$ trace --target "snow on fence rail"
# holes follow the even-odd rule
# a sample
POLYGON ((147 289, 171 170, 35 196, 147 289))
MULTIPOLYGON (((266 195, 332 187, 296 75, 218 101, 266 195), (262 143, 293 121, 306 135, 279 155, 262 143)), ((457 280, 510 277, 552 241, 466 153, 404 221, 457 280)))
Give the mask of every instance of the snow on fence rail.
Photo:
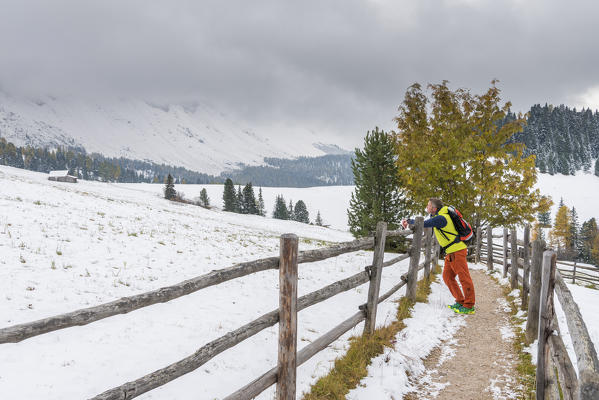
MULTIPOLYGON (((510 248, 511 264, 507 263, 507 230, 503 229, 503 235, 494 236, 489 226, 486 233, 487 241, 487 249, 477 246, 476 252, 487 256, 480 258, 487 261, 487 270, 493 270, 493 264, 503 265, 503 276, 507 277, 508 265, 511 273, 510 280, 512 288, 518 288, 518 282, 522 283, 522 309, 528 309, 528 315, 525 336, 529 344, 538 338, 536 385, 536 399, 571 399, 584 400, 599 399, 599 362, 596 351, 581 314, 561 274, 571 270, 557 268, 557 264, 574 267, 571 277, 575 283, 576 277, 593 283, 599 281, 595 275, 576 273, 576 264, 557 261, 556 253, 552 251, 545 251, 545 243, 539 240, 529 243, 528 237, 529 227, 525 228, 523 241, 517 241, 515 229, 511 233, 511 244, 510 248), (576 373, 559 332, 559 327, 554 308, 554 293, 556 294, 565 313, 567 323, 577 360, 578 374, 576 373), (494 244, 492 238, 503 237, 504 247, 494 244), (503 262, 495 261, 494 256, 503 257, 503 262), (523 271, 522 276, 517 272, 521 266, 523 271), (522 251, 518 250, 518 245, 522 245, 522 251), (527 288, 530 281, 530 294, 527 288)), ((586 270, 597 271, 597 269, 577 266, 586 270)))
POLYGON ((420 216, 416 221, 415 230, 386 231, 386 223, 379 222, 375 236, 344 243, 321 249, 298 252, 298 238, 292 234, 281 235, 280 256, 241 263, 166 287, 95 306, 31 322, 0 329, 0 344, 17 342, 56 330, 87 324, 115 315, 127 313, 151 305, 168 301, 226 281, 269 269, 279 269, 280 283, 280 308, 267 313, 243 326, 220 337, 203 346, 190 356, 140 378, 104 392, 92 399, 99 400, 131 399, 167 383, 198 368, 217 355, 265 329, 279 322, 279 359, 276 367, 231 395, 226 399, 248 399, 254 397, 276 382, 277 386, 277 399, 295 399, 295 374, 296 368, 359 323, 365 320, 364 334, 371 334, 375 327, 377 305, 388 298, 404 285, 408 285, 406 296, 415 300, 418 271, 424 268, 424 276, 429 277, 432 257, 432 231, 423 229, 423 220, 420 216), (367 302, 359 307, 359 311, 339 325, 298 352, 297 347, 297 312, 360 285, 370 281, 367 302), (297 266, 301 263, 318 261, 344 254, 374 247, 373 264, 365 267, 364 271, 297 298, 297 266), (382 268, 393 265, 407 258, 411 258, 408 273, 401 276, 401 282, 379 297, 382 268), (409 251, 386 262, 383 261, 386 238, 412 235, 409 251), (425 261, 420 264, 421 243, 424 234, 425 261))

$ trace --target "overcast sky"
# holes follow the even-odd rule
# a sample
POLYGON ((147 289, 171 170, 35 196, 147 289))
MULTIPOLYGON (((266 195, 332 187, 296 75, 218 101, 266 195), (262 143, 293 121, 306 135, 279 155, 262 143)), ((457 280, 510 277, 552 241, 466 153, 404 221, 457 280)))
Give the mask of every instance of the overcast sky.
POLYGON ((252 1, 148 0, 130 1, 0 0, 0 88, 13 94, 86 96, 121 95, 167 102, 202 100, 257 127, 288 126, 359 139, 376 125, 389 129, 408 86, 415 82, 425 84, 449 80, 452 87, 466 87, 478 94, 488 88, 491 80, 497 77, 504 99, 512 101, 514 110, 527 111, 532 104, 544 102, 599 109, 599 1, 508 0, 424 0, 252 1))

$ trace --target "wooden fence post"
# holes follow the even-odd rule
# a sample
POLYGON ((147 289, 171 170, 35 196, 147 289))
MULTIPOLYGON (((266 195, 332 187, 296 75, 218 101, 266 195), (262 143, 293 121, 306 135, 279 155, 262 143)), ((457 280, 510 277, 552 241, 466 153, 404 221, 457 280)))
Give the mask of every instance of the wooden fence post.
POLYGON ((525 336, 527 345, 531 343, 537 338, 538 331, 539 311, 541 287, 542 265, 542 259, 545 244, 540 240, 535 240, 532 244, 532 251, 530 295, 525 336))
POLYGON ((475 251, 476 249, 475 259, 475 263, 480 263, 481 261, 482 236, 482 232, 481 227, 480 218, 477 217, 476 222, 476 244, 475 251))
MULTIPOLYGON (((537 400, 543 400, 547 398, 554 398, 554 393, 557 389, 557 383, 551 371, 553 370, 551 364, 550 347, 548 341, 549 337, 553 334, 554 327, 552 325, 554 318, 554 308, 553 297, 555 281, 556 253, 552 251, 546 251, 543 253, 542 274, 542 282, 540 298, 540 305, 538 335, 537 362, 537 371, 536 378, 537 390, 536 392, 537 400)), ((559 400, 559 392, 557 397, 559 400)))
POLYGON ((433 242, 432 233, 432 228, 424 228, 425 246, 425 255, 424 276, 429 279, 430 273, 431 262, 432 240, 433 242))
POLYGON ((487 227, 487 270, 491 272, 494 268, 493 261, 493 245, 492 228, 490 224, 487 227))
POLYGON ((523 241, 523 247, 524 251, 523 258, 523 277, 521 297, 521 310, 526 310, 528 306, 529 285, 530 263, 530 251, 529 247, 530 243, 530 227, 527 223, 524 230, 523 241))
POLYGON ((283 234, 280 239, 279 284, 280 291, 279 302, 279 330, 278 365, 276 396, 276 400, 296 400, 296 366, 297 344, 297 309, 298 245, 298 237, 294 234, 283 234))
POLYGON ((518 259, 517 236, 517 232, 515 228, 512 228, 510 232, 510 239, 511 243, 510 247, 511 261, 510 280, 511 288, 514 289, 518 288, 518 259))
POLYGON ((572 280, 572 284, 575 284, 576 272, 577 262, 576 258, 574 261, 573 272, 572 280))
POLYGON ((504 226, 503 231, 503 278, 507 278, 508 268, 507 254, 508 244, 508 230, 504 226))
POLYGON ((384 258, 385 241, 386 237, 387 226, 387 222, 378 222, 377 225, 374 247, 373 262, 370 268, 370 281, 367 301, 366 316, 363 333, 367 335, 371 334, 375 331, 377 307, 382 271, 382 266, 384 258))
POLYGON ((420 257, 421 243, 423 231, 423 226, 424 218, 420 216, 421 217, 416 217, 415 222, 412 245, 410 263, 408 274, 408 279, 406 293, 407 298, 412 301, 416 301, 416 291, 418 275, 418 268, 420 257))

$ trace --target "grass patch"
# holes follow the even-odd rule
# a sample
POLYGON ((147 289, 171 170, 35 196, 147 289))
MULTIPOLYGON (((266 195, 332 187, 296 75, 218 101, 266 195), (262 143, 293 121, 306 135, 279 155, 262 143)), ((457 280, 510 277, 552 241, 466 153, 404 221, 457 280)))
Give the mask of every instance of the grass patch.
MULTIPOLYGON (((322 400, 345 399, 346 394, 358 385, 361 379, 367 375, 367 368, 373 358, 383 353, 385 348, 393 346, 396 334, 406 327, 402 320, 410 317, 414 303, 403 296, 398 302, 398 306, 396 314, 396 320, 389 325, 378 329, 370 336, 351 337, 348 352, 342 357, 337 359, 332 370, 325 376, 321 378, 311 387, 310 392, 303 395, 303 400, 322 400)), ((423 279, 417 283, 416 302, 426 302, 430 291, 430 283, 435 280, 435 276, 442 271, 439 267, 433 270, 430 279, 423 279)))
MULTIPOLYGON (((516 368, 518 381, 522 386, 522 390, 519 397, 521 399, 531 400, 536 398, 536 367, 532 362, 532 355, 524 351, 526 346, 525 331, 519 326, 526 321, 526 316, 521 318, 516 316, 521 299, 509 295, 512 290, 510 286, 502 286, 503 294, 507 301, 510 307, 511 321, 515 334, 513 345, 515 351, 518 356, 518 362, 516 368)), ((494 276, 490 276, 499 284, 500 284, 494 276)))

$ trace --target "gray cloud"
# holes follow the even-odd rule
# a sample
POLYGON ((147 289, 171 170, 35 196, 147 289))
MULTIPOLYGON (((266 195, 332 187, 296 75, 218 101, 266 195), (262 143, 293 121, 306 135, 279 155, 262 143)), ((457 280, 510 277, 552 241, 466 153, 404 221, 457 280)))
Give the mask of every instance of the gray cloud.
MULTIPOLYGON (((476 0, 364 1, 351 0, 294 2, 290 1, 112 1, 0 1, 0 88, 19 93, 93 96, 108 94, 138 96, 165 101, 207 100, 222 109, 260 127, 283 123, 360 140, 366 130, 378 125, 389 129, 407 87, 414 82, 427 83, 449 80, 454 87, 467 87, 478 93, 487 88, 493 78, 499 79, 504 98, 512 101, 516 110, 526 111, 533 103, 565 103, 578 107, 581 96, 591 88, 599 88, 599 53, 596 49, 598 3, 590 1, 510 1, 476 0)), ((596 109, 599 104, 586 104, 596 109)))

